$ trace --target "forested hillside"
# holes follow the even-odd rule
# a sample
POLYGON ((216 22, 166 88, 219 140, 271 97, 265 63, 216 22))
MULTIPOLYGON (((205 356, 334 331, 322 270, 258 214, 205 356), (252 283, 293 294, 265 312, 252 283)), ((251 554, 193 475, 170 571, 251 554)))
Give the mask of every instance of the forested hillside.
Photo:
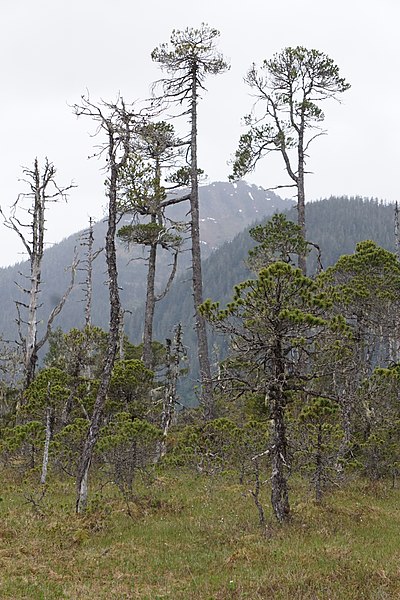
MULTIPOLYGON (((204 264, 203 270, 205 296, 224 302, 229 298, 234 285, 250 276, 245 260, 253 243, 245 227, 260 221, 258 216, 284 209, 289 203, 270 193, 238 181, 238 184, 217 183, 202 187, 202 229, 204 264), (215 247, 223 241, 221 248, 215 247)), ((332 197, 307 204, 307 239, 320 246, 324 268, 334 263, 341 255, 352 253, 358 240, 372 239, 386 249, 394 251, 394 208, 375 199, 332 197)), ((184 251, 180 256, 178 275, 168 295, 156 305, 154 338, 162 342, 171 335, 178 322, 182 324, 185 344, 188 349, 192 372, 183 388, 190 391, 197 380, 192 300, 190 288, 189 253, 184 251)), ((132 343, 141 342, 145 293, 146 255, 140 250, 129 250, 118 244, 118 264, 122 303, 129 312, 125 315, 125 330, 132 343)), ((42 314, 48 314, 66 288, 69 275, 65 270, 72 259, 75 246, 83 254, 78 233, 45 251, 43 270, 42 314)), ((16 339, 16 316, 14 303, 18 290, 14 282, 22 280, 18 273, 27 267, 23 264, 0 270, 0 293, 3 309, 0 320, 4 338, 16 339)), ((92 320, 94 324, 106 329, 109 309, 104 257, 101 253, 94 263, 92 320)), ((80 284, 83 276, 78 274, 78 282, 55 324, 67 332, 73 327, 81 327, 84 321, 83 306, 83 294, 80 284)), ((214 363, 226 352, 226 342, 220 337, 211 336, 211 346, 215 351, 213 357, 214 363)), ((105 233, 105 222, 98 222, 94 228, 95 250, 101 246, 105 233)), ((159 273, 169 271, 169 258, 165 253, 159 259, 159 273)), ((309 257, 309 272, 316 270, 316 259, 314 250, 309 257)), ((181 206, 174 209, 174 218, 183 220, 185 208, 181 206)), ((288 217, 296 221, 295 208, 288 210, 288 217)), ((193 392, 186 391, 187 402, 193 402, 193 392)), ((163 275, 159 275, 159 288, 162 284, 163 275)))
MULTIPOLYGON (((290 203, 269 192, 241 182, 237 184, 217 183, 202 187, 202 226, 205 296, 223 301, 228 298, 234 285, 250 275, 245 263, 247 253, 253 242, 244 227, 260 221, 259 217, 285 208, 290 203)), ((307 238, 321 247, 323 267, 334 263, 341 254, 351 253, 359 240, 372 239, 388 250, 394 251, 394 208, 374 199, 333 197, 307 204, 307 238)), ((155 326, 155 338, 161 341, 170 336, 173 329, 178 322, 182 323, 186 343, 190 349, 194 343, 192 328, 192 309, 188 252, 181 252, 178 275, 169 294, 156 305, 155 326)), ((127 313, 125 320, 126 333, 133 342, 140 343, 145 291, 146 255, 140 250, 129 250, 118 244, 119 278, 123 306, 134 314, 127 313)), ((76 234, 46 250, 43 263, 42 307, 41 314, 48 314, 66 288, 69 276, 66 270, 71 261, 76 246, 82 257, 84 250, 79 243, 80 235, 76 234)), ((0 328, 5 338, 16 339, 16 317, 14 301, 18 296, 17 282, 24 282, 18 274, 25 271, 27 264, 22 264, 0 270, 0 297, 3 309, 0 318, 0 328)), ((96 326, 107 328, 108 300, 104 256, 100 255, 94 263, 92 320, 96 326)), ((83 294, 80 283, 82 276, 78 274, 77 284, 55 324, 65 331, 83 324, 83 294)), ((105 233, 105 222, 98 222, 94 228, 95 249, 101 247, 105 233)), ((162 274, 169 271, 169 257, 164 254, 159 261, 159 287, 162 287, 162 274)), ((174 219, 184 219, 184 207, 174 209, 174 219)), ((309 257, 309 269, 312 273, 316 267, 315 252, 309 257)), ((291 219, 296 220, 296 212, 294 208, 287 213, 291 219)))
MULTIPOLYGON (((371 239, 390 251, 394 251, 394 208, 375 199, 352 198, 344 197, 338 198, 332 197, 308 204, 306 213, 307 225, 307 238, 320 247, 322 262, 324 268, 335 263, 342 254, 352 254, 358 241, 371 239)), ((231 241, 224 244, 204 261, 203 271, 205 296, 224 303, 231 297, 233 286, 252 275, 246 265, 247 253, 254 244, 247 229, 239 234, 231 241)), ((193 313, 190 288, 190 277, 186 272, 178 278, 167 297, 157 304, 155 318, 155 338, 161 341, 170 337, 177 323, 181 323, 184 331, 184 337, 191 359, 192 373, 184 387, 183 395, 190 395, 186 399, 189 403, 194 401, 192 389, 197 380, 197 372, 195 356, 195 336, 193 330, 193 313)), ((143 318, 143 306, 139 308, 125 320, 129 338, 138 343, 140 342, 140 329, 143 318)), ((226 341, 222 338, 211 334, 211 346, 215 351, 213 358, 215 363, 224 356, 226 351, 226 341)), ((317 266, 316 251, 312 250, 308 260, 309 273, 315 273, 317 266)), ((294 208, 287 212, 289 219, 296 220, 296 211, 294 208)))
MULTIPOLYGON (((214 183, 200 187, 201 207, 200 213, 201 225, 202 255, 205 259, 222 243, 230 240, 252 222, 277 210, 283 210, 291 205, 291 201, 284 200, 275 194, 244 182, 232 183, 214 183)), ((45 250, 43 261, 41 304, 39 311, 40 319, 44 321, 67 287, 69 276, 66 270, 73 260, 75 247, 81 259, 85 257, 85 248, 81 246, 82 231, 45 250)), ((121 243, 117 245, 119 281, 122 305, 128 311, 133 311, 144 303, 146 284, 146 251, 140 246, 127 248, 121 243)), ((6 339, 17 339, 15 301, 21 297, 15 282, 23 286, 26 279, 20 273, 27 275, 29 263, 25 262, 0 270, 0 298, 2 306, 2 312, 0 316, 0 331, 6 339)), ((92 321, 94 325, 108 329, 109 305, 105 259, 103 252, 93 263, 93 288, 92 321)), ((82 283, 84 279, 84 273, 78 269, 76 286, 68 299, 62 312, 54 323, 66 332, 73 327, 81 327, 84 322, 82 283)), ((157 287, 161 290, 167 279, 170 268, 171 256, 166 252, 159 252, 157 279, 157 287)), ((104 246, 106 222, 98 222, 94 227, 94 251, 104 246)), ((187 204, 173 206, 170 211, 170 218, 179 221, 187 221, 187 204)), ((190 262, 187 241, 178 259, 178 272, 186 273, 190 262)), ((126 216, 119 222, 119 227, 130 222, 130 217, 126 216)), ((135 332, 134 339, 139 339, 142 333, 135 332)))
MULTIPOLYGON (((351 254, 359 241, 370 239, 375 241, 381 246, 393 252, 395 247, 394 232, 394 208, 375 199, 352 198, 344 197, 338 198, 333 197, 307 204, 307 239, 320 246, 322 262, 324 268, 335 263, 342 254, 351 254)), ((231 241, 224 244, 204 261, 204 280, 205 296, 224 302, 229 297, 235 284, 250 276, 250 272, 246 265, 247 253, 254 244, 247 230, 243 230, 231 241)), ((191 322, 190 285, 188 274, 182 274, 173 286, 169 295, 158 304, 156 312, 156 338, 161 340, 170 334, 170 328, 180 321, 187 325, 191 322)), ((141 307, 135 316, 127 321, 129 336, 138 341, 134 331, 140 331, 141 307)), ((314 250, 310 255, 308 268, 310 273, 316 272, 316 254, 314 250)), ((287 212, 288 218, 296 221, 296 210, 292 209, 287 212)))

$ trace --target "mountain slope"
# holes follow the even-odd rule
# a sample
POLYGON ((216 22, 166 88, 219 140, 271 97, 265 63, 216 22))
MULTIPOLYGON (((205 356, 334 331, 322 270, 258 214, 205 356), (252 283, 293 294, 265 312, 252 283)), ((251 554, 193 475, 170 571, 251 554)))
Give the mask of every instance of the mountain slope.
MULTIPOLYGON (((200 187, 200 210, 202 249, 203 257, 209 256, 213 250, 226 241, 232 239, 237 233, 260 217, 290 207, 292 203, 256 186, 248 185, 243 181, 236 184, 224 183, 214 183, 200 187)), ((47 320, 47 316, 58 301, 68 284, 69 276, 65 269, 72 261, 75 246, 83 254, 79 241, 79 233, 46 250, 43 262, 41 305, 39 311, 39 320, 42 327, 47 320)), ((145 254, 140 248, 130 252, 119 243, 118 248, 118 266, 122 305, 128 311, 132 311, 141 306, 145 298, 146 278, 145 254)), ((13 301, 23 299, 14 282, 26 287, 26 277, 29 271, 29 266, 27 262, 0 270, 0 300, 2 308, 0 315, 0 332, 6 339, 16 339, 17 335, 15 306, 13 301)), ((106 267, 104 254, 101 254, 93 265, 93 299, 92 318, 93 324, 104 328, 108 327, 109 312, 106 267)), ((66 331, 73 327, 80 327, 84 324, 82 283, 85 276, 85 272, 79 271, 77 279, 78 284, 71 294, 62 312, 54 323, 66 331)), ((170 257, 167 253, 159 253, 157 284, 160 290, 168 278, 170 257)), ((188 203, 173 206, 168 215, 172 220, 187 220, 188 203)), ((104 245, 106 226, 104 222, 99 222, 94 226, 95 250, 104 245)), ((190 253, 186 251, 181 254, 179 262, 179 271, 185 273, 190 263, 190 253)), ((131 221, 127 215, 119 225, 131 221)))
MULTIPOLYGON (((307 238, 320 246, 322 253, 322 260, 324 267, 334 264, 342 254, 353 252, 357 242, 367 239, 372 239, 388 250, 394 251, 394 214, 393 205, 385 205, 378 201, 359 198, 335 197, 307 204, 306 218, 307 222, 307 238)), ((190 272, 177 279, 167 297, 156 305, 154 336, 161 341, 171 336, 174 327, 178 322, 182 324, 185 344, 188 348, 191 373, 181 392, 187 402, 194 402, 193 389, 197 381, 196 352, 196 337, 193 328, 193 310, 191 290, 190 272)), ((204 296, 220 301, 222 305, 231 298, 234 285, 252 276, 245 264, 248 251, 254 244, 247 230, 237 235, 232 241, 224 244, 203 262, 204 296)), ((143 308, 134 312, 128 319, 126 325, 128 334, 133 340, 140 341, 137 335, 140 331, 143 318, 143 308)), ((227 341, 210 334, 210 346, 216 362, 225 355, 227 345, 227 341)), ((308 267, 311 274, 316 270, 315 255, 310 255, 308 267)), ((296 209, 292 209, 288 211, 288 217, 295 221, 297 217, 296 209)))
MULTIPOLYGON (((321 248, 323 266, 326 267, 335 263, 342 254, 352 253, 357 242, 367 239, 372 239, 385 248, 394 252, 394 219, 393 206, 384 204, 375 200, 342 197, 338 198, 332 197, 307 204, 307 238, 321 248)), ((234 285, 251 275, 245 265, 247 254, 253 243, 247 230, 237 235, 233 240, 224 244, 203 262, 204 296, 222 301, 230 297, 234 285)), ((183 318, 189 323, 193 309, 191 305, 190 274, 178 277, 168 296, 156 306, 156 336, 160 339, 170 334, 170 327, 183 318)), ((309 259, 308 268, 309 274, 315 272, 316 266, 315 254, 312 253, 309 259)), ((295 222, 297 216, 296 209, 292 208, 287 213, 289 218, 295 222)), ((137 322, 131 329, 130 333, 134 336, 134 329, 138 329, 137 322)))

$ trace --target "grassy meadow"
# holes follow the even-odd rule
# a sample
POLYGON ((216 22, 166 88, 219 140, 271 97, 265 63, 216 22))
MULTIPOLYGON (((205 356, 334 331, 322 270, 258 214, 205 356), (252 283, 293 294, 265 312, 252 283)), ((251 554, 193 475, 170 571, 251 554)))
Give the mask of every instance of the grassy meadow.
POLYGON ((127 505, 111 484, 93 486, 90 507, 84 516, 74 515, 74 483, 50 482, 45 498, 40 499, 40 486, 28 479, 16 486, 7 473, 2 473, 0 536, 0 599, 5 600, 120 600, 127 599, 160 600, 296 599, 329 600, 391 599, 400 597, 400 490, 387 483, 373 484, 358 480, 328 494, 321 505, 316 505, 304 484, 293 482, 291 490, 293 517, 289 525, 280 527, 274 523, 269 507, 268 489, 264 490, 262 499, 267 514, 268 526, 266 531, 260 530, 256 507, 246 487, 227 477, 208 477, 169 470, 158 475, 154 481, 138 489, 136 499, 127 505))

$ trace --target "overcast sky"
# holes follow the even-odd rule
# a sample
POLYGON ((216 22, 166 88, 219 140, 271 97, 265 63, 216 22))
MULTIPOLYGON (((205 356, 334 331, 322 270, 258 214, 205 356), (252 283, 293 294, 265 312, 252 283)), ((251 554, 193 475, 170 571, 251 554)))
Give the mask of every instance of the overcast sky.
MULTIPOLYGON (((127 101, 148 97, 150 84, 161 75, 158 67, 151 62, 150 53, 155 46, 168 41, 172 30, 206 23, 221 30, 219 48, 232 65, 229 73, 206 80, 208 91, 199 107, 199 162, 211 181, 225 181, 229 173, 227 162, 233 156, 241 130, 241 118, 250 111, 252 100, 242 79, 253 61, 257 64, 287 46, 301 45, 325 52, 337 63, 343 75, 353 87, 342 96, 342 103, 325 104, 327 136, 316 140, 310 151, 309 169, 313 172, 306 181, 307 198, 312 200, 333 195, 358 195, 392 201, 398 199, 399 151, 400 128, 398 114, 400 83, 399 0, 244 0, 203 0, 197 3, 181 0, 0 0, 1 109, 0 114, 1 152, 0 204, 5 210, 25 188, 20 180, 23 166, 31 166, 36 155, 41 162, 45 156, 56 165, 59 185, 67 185, 72 179, 78 187, 71 192, 67 206, 51 206, 48 213, 47 242, 51 244, 86 226, 89 216, 101 218, 105 204, 101 162, 86 159, 93 151, 92 124, 86 119, 76 119, 70 107, 88 89, 92 99, 114 100, 119 92, 127 101)), ((22 249, 14 235, 0 226, 0 265, 7 265, 23 259, 22 249)), ((269 163, 267 158, 248 180, 265 188, 282 183, 283 176, 278 165, 269 163)))

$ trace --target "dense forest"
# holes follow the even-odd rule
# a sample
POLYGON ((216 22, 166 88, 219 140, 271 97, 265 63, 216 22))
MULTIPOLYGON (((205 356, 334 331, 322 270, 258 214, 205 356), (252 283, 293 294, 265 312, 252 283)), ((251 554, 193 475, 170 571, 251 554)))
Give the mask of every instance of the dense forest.
POLYGON ((215 45, 220 32, 203 24, 200 28, 173 32, 169 44, 161 44, 151 54, 163 77, 153 85, 149 104, 94 102, 84 95, 72 111, 97 126, 98 155, 105 162, 107 210, 104 220, 45 252, 46 215, 51 203, 65 198, 71 186, 60 187, 54 165, 48 160, 23 170, 25 188, 9 212, 0 209, 4 224, 18 236, 29 260, 1 271, 0 463, 4 481, 4 522, 0 534, 19 557, 13 572, 8 552, 0 555, 8 570, 4 597, 102 597, 113 572, 109 598, 323 598, 398 597, 398 565, 382 545, 372 523, 380 521, 391 539, 389 522, 395 522, 400 451, 399 391, 400 377, 400 278, 398 209, 375 199, 334 197, 306 203, 307 155, 323 129, 323 102, 336 99, 350 87, 331 58, 317 50, 290 46, 247 73, 246 81, 257 101, 246 121, 231 168, 230 182, 200 186, 203 174, 197 158, 198 111, 208 75, 221 75, 230 67, 215 45), (289 188, 295 188, 295 202, 244 182, 244 177, 273 151, 283 160, 289 188), (37 573, 21 579, 16 571, 30 552, 41 557, 37 573), (186 135, 175 133, 174 118, 186 122, 186 135), (29 549, 15 543, 26 527, 29 549), (163 588, 157 581, 160 568, 170 584, 163 588), (75 577, 59 573, 69 563, 75 577), (204 585, 193 589, 194 574, 204 585), (361 555, 352 565, 351 552, 361 555))

